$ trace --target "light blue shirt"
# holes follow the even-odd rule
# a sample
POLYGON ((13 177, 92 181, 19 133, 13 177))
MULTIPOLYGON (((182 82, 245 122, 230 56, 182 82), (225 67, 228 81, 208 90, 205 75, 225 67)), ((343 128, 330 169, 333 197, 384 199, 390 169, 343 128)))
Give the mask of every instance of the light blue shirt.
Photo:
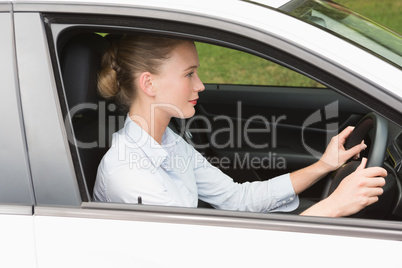
POLYGON ((291 211, 297 208, 299 204, 299 199, 295 193, 288 174, 265 181, 248 182, 240 184, 235 182, 220 170, 212 165, 188 143, 170 129, 166 129, 160 145, 128 116, 123 129, 113 134, 112 145, 103 158, 98 168, 97 176, 94 188, 94 201, 121 203, 137 203, 140 196, 144 205, 160 205, 186 207, 197 207, 198 199, 202 200, 219 209, 259 212, 280 211, 291 211))

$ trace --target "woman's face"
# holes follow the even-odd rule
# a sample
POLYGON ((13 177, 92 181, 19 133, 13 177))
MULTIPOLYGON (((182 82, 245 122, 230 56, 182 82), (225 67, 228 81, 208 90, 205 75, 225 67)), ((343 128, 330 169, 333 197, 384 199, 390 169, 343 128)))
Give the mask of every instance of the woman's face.
POLYGON ((195 111, 194 106, 196 105, 198 97, 198 93, 206 89, 198 76, 197 72, 199 65, 198 53, 193 42, 183 42, 174 48, 170 58, 164 62, 160 68, 159 73, 153 81, 153 85, 156 90, 155 101, 155 107, 156 111, 164 113, 166 116, 171 117, 188 118, 194 115, 195 111))

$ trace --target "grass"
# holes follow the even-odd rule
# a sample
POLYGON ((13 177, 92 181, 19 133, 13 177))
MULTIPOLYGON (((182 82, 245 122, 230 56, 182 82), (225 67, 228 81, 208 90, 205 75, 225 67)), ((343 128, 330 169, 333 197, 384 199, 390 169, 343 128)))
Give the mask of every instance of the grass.
MULTIPOLYGON (((197 49, 199 54, 201 67, 199 70, 199 76, 204 83, 237 84, 262 85, 293 86, 304 87, 322 87, 319 83, 281 66, 261 58, 238 51, 211 45, 197 43, 197 49)), ((336 0, 334 1, 349 8, 364 16, 389 28, 397 32, 402 33, 402 18, 401 14, 402 8, 402 0, 336 0)))
POLYGON ((402 35, 402 0, 336 0, 334 1, 353 10, 363 16, 367 17, 376 22, 381 24, 394 31, 402 35))
POLYGON ((320 84, 302 75, 276 64, 261 58, 242 52, 217 46, 210 45, 201 43, 197 43, 197 48, 200 60, 199 76, 204 83, 235 84, 262 85, 292 86, 309 87, 315 87, 320 86, 320 84))

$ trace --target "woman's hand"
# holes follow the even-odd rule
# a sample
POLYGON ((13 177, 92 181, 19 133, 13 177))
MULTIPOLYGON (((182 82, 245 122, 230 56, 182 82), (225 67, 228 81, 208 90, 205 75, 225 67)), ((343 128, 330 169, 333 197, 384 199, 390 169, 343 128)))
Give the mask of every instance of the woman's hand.
POLYGON ((360 152, 368 147, 363 142, 347 150, 344 147, 345 141, 355 128, 350 126, 345 128, 342 132, 332 138, 323 155, 319 161, 329 170, 326 171, 330 172, 335 170, 342 166, 347 160, 354 156, 359 156, 360 152))
POLYGON ((372 204, 378 201, 378 196, 384 192, 382 188, 385 184, 385 178, 387 175, 387 171, 380 167, 364 168, 367 162, 367 158, 363 158, 361 163, 355 172, 344 178, 335 191, 328 197, 305 211, 300 215, 340 217, 348 216, 356 213, 367 206, 372 204))
POLYGON ((382 188, 385 184, 385 177, 387 176, 387 172, 384 168, 378 167, 365 168, 367 162, 367 158, 363 158, 361 163, 358 167, 355 172, 344 178, 338 187, 326 200, 328 206, 334 211, 337 216, 348 216, 357 213, 362 209, 378 201, 378 196, 384 192, 382 188))

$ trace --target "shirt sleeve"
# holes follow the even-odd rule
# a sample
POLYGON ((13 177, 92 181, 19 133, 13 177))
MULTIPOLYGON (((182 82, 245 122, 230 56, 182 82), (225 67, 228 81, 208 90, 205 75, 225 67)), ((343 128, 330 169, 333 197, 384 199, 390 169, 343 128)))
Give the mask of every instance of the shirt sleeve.
POLYGON ((235 182, 220 170, 212 165, 198 152, 193 147, 194 167, 194 171, 200 199, 209 203, 216 208, 230 210, 248 211, 255 212, 293 211, 298 207, 299 203, 298 197, 295 193, 288 173, 266 181, 247 182, 240 184, 235 182))

